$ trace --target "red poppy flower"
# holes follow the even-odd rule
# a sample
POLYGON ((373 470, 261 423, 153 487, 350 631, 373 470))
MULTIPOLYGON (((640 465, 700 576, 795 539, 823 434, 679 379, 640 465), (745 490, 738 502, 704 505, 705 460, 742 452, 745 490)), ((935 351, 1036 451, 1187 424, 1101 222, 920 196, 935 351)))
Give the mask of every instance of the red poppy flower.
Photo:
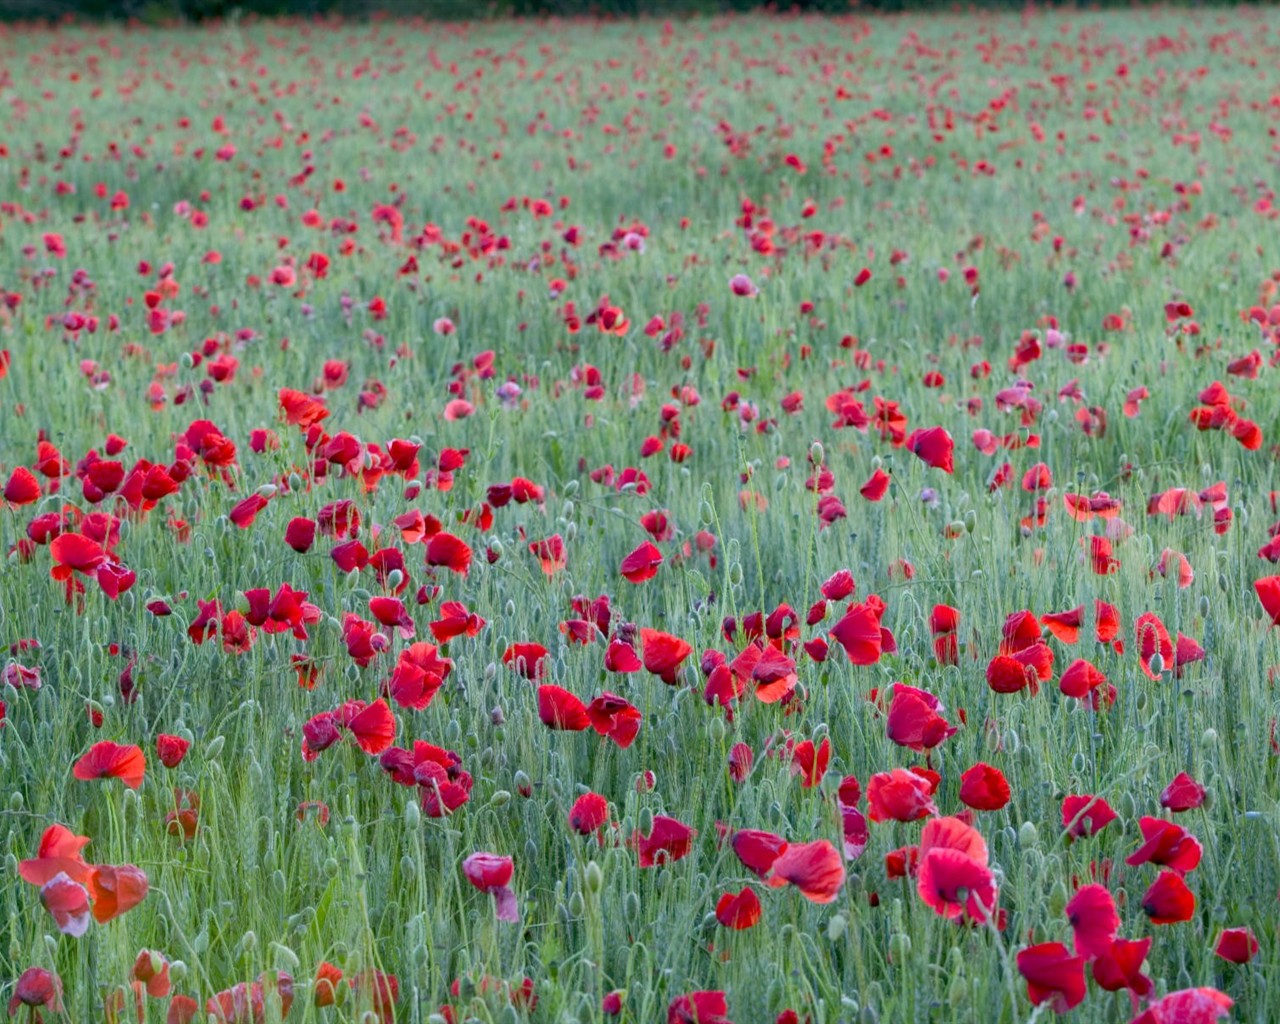
POLYGON ((986 679, 989 686, 996 693, 1013 694, 1030 687, 1033 694, 1038 691, 1038 674, 1034 668, 1025 664, 1013 655, 997 655, 989 662, 986 672, 986 679))
POLYGON ((544 676, 548 651, 543 645, 532 642, 512 643, 504 652, 501 658, 503 664, 513 668, 518 674, 531 681, 539 680, 544 676))
POLYGON ((109 741, 100 741, 92 746, 76 763, 73 770, 74 777, 80 780, 89 780, 105 778, 119 778, 128 788, 137 789, 141 786, 145 772, 145 756, 139 747, 122 745, 109 741))
POLYGON ((675 685, 678 668, 692 651, 691 645, 682 639, 667 633, 642 627, 639 632, 645 669, 660 678, 668 685, 675 685))
POLYGON ((467 857, 462 866, 464 874, 470 883, 482 892, 493 895, 495 900, 495 916, 499 921, 514 922, 520 919, 515 895, 509 884, 513 876, 513 858, 486 852, 476 852, 467 857))
POLYGON ((1080 1004, 1087 994, 1083 957, 1070 955, 1063 943, 1053 942, 1032 946, 1020 951, 1016 958, 1018 970, 1027 981, 1028 997, 1035 1006, 1049 1001, 1056 1013, 1064 1013, 1080 1004))
POLYGON ((1063 827, 1070 836, 1078 838, 1095 835, 1118 817, 1104 798, 1090 795, 1069 795, 1063 799, 1061 814, 1063 827))
POLYGON ((593 792, 589 792, 580 796, 574 803, 569 813, 568 819, 571 828, 580 834, 586 836, 602 828, 608 820, 608 805, 606 799, 601 795, 593 792))
POLYGON ((867 785, 867 796, 870 819, 875 822, 894 820, 905 822, 917 820, 937 813, 937 809, 931 798, 932 790, 929 780, 910 770, 898 768, 886 773, 878 773, 871 776, 867 785))
POLYGON ((921 752, 937 747, 957 731, 957 727, 947 722, 940 713, 943 709, 940 700, 931 693, 896 681, 893 685, 893 695, 886 721, 886 733, 891 742, 921 752))
POLYGON ((145 898, 149 890, 148 879, 142 870, 132 865, 98 865, 91 869, 86 883, 93 901, 92 911, 94 919, 100 924, 104 924, 137 905, 145 898))
POLYGON ((941 427, 914 430, 906 439, 906 448, 932 468, 940 469, 947 473, 953 473, 953 457, 954 443, 951 434, 941 427))
POLYGON ((1140 667, 1150 680, 1158 681, 1160 674, 1153 669, 1152 660, 1159 654, 1161 671, 1172 667, 1174 648, 1168 632, 1162 621, 1153 613, 1148 612, 1140 616, 1135 623, 1135 639, 1138 647, 1140 667))
POLYGON ((631 644, 616 637, 610 640, 605 653, 604 662, 605 669, 612 673, 630 673, 637 672, 642 668, 642 663, 631 644))
POLYGON ((885 497, 892 479, 883 469, 876 469, 872 475, 859 490, 860 495, 871 502, 879 502, 885 497))
POLYGON ((791 773, 800 776, 802 788, 811 788, 819 784, 826 772, 830 757, 831 749, 830 739, 825 737, 816 748, 812 740, 805 740, 792 747, 791 773))
POLYGON ((987 866, 988 854, 986 844, 977 830, 958 818, 934 818, 924 825, 918 849, 917 890, 923 902, 943 917, 952 918, 965 914, 974 922, 982 923, 992 918, 998 898, 993 876, 987 866))
POLYGON ((696 831, 676 819, 661 815, 656 815, 653 820, 653 825, 649 835, 645 837, 637 831, 633 836, 633 841, 637 848, 639 856, 639 867, 644 868, 651 867, 657 864, 660 856, 667 863, 673 862, 686 856, 691 852, 696 831))
POLYGON ((1093 961, 1092 972, 1095 980, 1100 987, 1108 991, 1116 992, 1128 989, 1136 997, 1145 997, 1154 988, 1151 979, 1140 972, 1152 944, 1150 937, 1140 940, 1115 939, 1107 952, 1100 955, 1093 961))
POLYGON ((762 912, 761 903, 754 890, 747 886, 737 893, 725 892, 717 901, 715 913, 718 921, 722 926, 734 930, 747 930, 759 922, 762 912))
POLYGON ((41 886, 40 897, 42 903, 52 916, 59 931, 76 938, 84 935, 90 925, 90 912, 89 895, 85 886, 73 880, 66 873, 60 872, 41 886))
POLYGON ((1199 841, 1188 831, 1175 823, 1155 817, 1142 817, 1138 823, 1145 843, 1125 860, 1128 865, 1135 866, 1150 862, 1170 869, 1180 874, 1184 874, 1198 867, 1202 856, 1202 847, 1199 841))
POLYGON ((785 699, 795 688, 798 682, 794 660, 772 644, 760 648, 754 643, 746 650, 753 651, 750 680, 755 687, 755 696, 763 703, 774 703, 785 699))
POLYGON ((565 544, 561 535, 556 534, 551 537, 530 543, 528 547, 530 552, 539 559, 541 568, 545 575, 550 577, 563 570, 566 566, 565 544))
POLYGON ((3 497, 5 501, 16 507, 20 507, 31 504, 39 500, 42 492, 37 478, 26 467, 17 467, 12 471, 3 491, 3 497))
POLYGON ((1253 959, 1259 951, 1260 945, 1252 930, 1246 927, 1225 928, 1220 935, 1215 946, 1215 955, 1231 963, 1244 964, 1253 959))
POLYGON ((457 601, 444 601, 440 607, 441 617, 429 624, 429 629, 438 643, 445 643, 449 640, 461 635, 476 636, 486 624, 485 620, 477 614, 468 610, 465 605, 457 601))
POLYGON ((634 584, 639 584, 654 577, 663 561, 661 551, 651 542, 645 541, 624 558, 620 566, 620 574, 634 584))
POLYGON ((880 659, 884 639, 880 624, 880 613, 867 602, 852 606, 830 630, 830 635, 839 642, 854 665, 863 666, 874 664, 880 659))
POLYGON ((1066 906, 1065 911, 1073 930, 1076 952, 1087 959, 1091 959, 1108 954, 1120 925, 1120 919, 1110 892, 1100 884, 1089 884, 1079 889, 1066 906))
POLYGON ((772 888, 790 884, 797 887, 805 898, 815 903, 824 904, 834 902, 845 880, 846 873, 840 852, 827 840, 821 839, 809 843, 789 844, 773 862, 769 883, 772 888))
POLYGON ((18 867, 19 875, 30 884, 42 886, 61 872, 73 880, 82 883, 86 882, 91 868, 85 863, 81 851, 91 840, 87 837, 77 836, 60 823, 48 826, 42 835, 35 858, 21 861, 18 867))
POLYGON ((1011 798, 1011 789, 1003 773, 997 768, 980 762, 967 769, 961 776, 959 798, 965 805, 977 810, 992 811, 1001 809, 1008 804, 1011 798))
POLYGON ((538 687, 537 698, 539 716, 544 725, 554 730, 581 731, 589 727, 591 723, 586 707, 580 699, 564 688, 551 684, 544 684, 538 687))
POLYGON ((182 737, 168 734, 159 734, 156 741, 157 753, 163 765, 167 768, 176 768, 186 756, 191 742, 182 737))
POLYGON ((25 970, 19 977, 15 985, 14 992, 8 1005, 8 1015, 13 1018, 21 1005, 32 1008, 44 1007, 58 1014, 63 1012, 61 997, 62 985, 58 977, 44 968, 32 967, 25 970))
POLYGON ((467 575, 472 558, 472 549, 459 538, 446 532, 438 532, 427 541, 425 561, 428 566, 441 566, 461 575, 467 575))
POLYGON ((1075 659, 1062 674, 1059 680, 1060 691, 1066 696, 1079 699, 1087 698, 1091 692, 1106 684, 1107 680, 1105 675, 1091 663, 1083 659, 1075 659))
POLYGON ((316 1007, 334 1006, 339 1002, 339 992, 338 988, 343 978, 343 972, 336 966, 326 961, 322 961, 317 968, 316 975, 313 985, 313 1002, 316 1007))
POLYGON ((143 948, 136 958, 131 973, 132 980, 141 983, 150 997, 157 998, 164 998, 171 992, 170 963, 161 953, 143 948))
POLYGON ((1160 802, 1163 807, 1174 813, 1179 813, 1202 806, 1206 796, 1205 787, 1193 779, 1185 772, 1180 772, 1160 795, 1160 802))
POLYGON ((734 852, 743 865, 761 878, 766 877, 777 860, 788 849, 788 843, 775 834, 759 830, 740 830, 734 834, 731 843, 734 852))
POLYGON ((1190 920, 1194 913, 1195 905, 1195 897, 1186 885, 1181 875, 1173 870, 1162 871, 1143 896, 1141 906, 1153 924, 1171 924, 1190 920))
POLYGON ((1173 992, 1150 1004, 1145 1012, 1133 1018, 1129 1024, 1212 1024, 1228 1015, 1234 1001, 1224 993, 1210 987, 1203 987, 1173 992))
MULTIPOLYGON (((724 991, 695 991, 678 997, 669 1004, 666 1024, 732 1024, 727 1018, 727 1003, 724 991)), ((737 294, 755 294, 753 291, 737 294)))
POLYGON ((639 730, 642 718, 641 712, 627 700, 613 693, 605 692, 591 702, 586 709, 589 724, 598 734, 615 742, 620 748, 625 749, 631 745, 639 730))

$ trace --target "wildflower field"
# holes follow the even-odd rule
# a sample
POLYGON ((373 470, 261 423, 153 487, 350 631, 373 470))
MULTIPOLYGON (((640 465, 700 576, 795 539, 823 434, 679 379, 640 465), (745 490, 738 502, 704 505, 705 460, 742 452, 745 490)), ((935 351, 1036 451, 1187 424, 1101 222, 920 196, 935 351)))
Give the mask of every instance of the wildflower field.
POLYGON ((1153 11, 610 22, 242 22, 187 28, 9 26, 0 31, 0 923, 0 1002, 20 1021, 766 1024, 1049 1020, 1200 1024, 1280 1019, 1279 483, 1280 11, 1153 11))

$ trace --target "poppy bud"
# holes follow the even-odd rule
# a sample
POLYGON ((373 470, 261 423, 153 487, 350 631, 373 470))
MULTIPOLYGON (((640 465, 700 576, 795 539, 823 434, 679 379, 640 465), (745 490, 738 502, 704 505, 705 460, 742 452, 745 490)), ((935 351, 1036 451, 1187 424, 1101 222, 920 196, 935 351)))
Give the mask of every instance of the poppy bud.
POLYGON ((575 506, 573 500, 565 500, 562 506, 562 516, 566 523, 572 521, 575 510, 575 506))
POLYGON ((388 589, 394 591, 398 589, 404 581, 404 574, 400 569, 396 568, 391 570, 387 575, 387 585, 388 589))
POLYGON ((1061 915, 1064 911, 1068 900, 1068 896, 1065 884, 1062 880, 1058 880, 1051 888, 1049 895, 1049 904, 1050 914, 1054 916, 1061 915))
POLYGON ((500 789, 494 792, 489 801, 489 805, 496 808, 504 806, 511 801, 511 793, 507 790, 500 789))
POLYGON ((339 866, 338 861, 334 858, 330 857, 324 862, 323 869, 325 876, 331 878, 335 877, 339 871, 339 866))
POLYGON ((827 933, 828 940, 834 944, 840 942, 846 932, 847 924, 847 918, 842 914, 839 913, 832 916, 828 924, 827 933))
POLYGON ((1004 735, 1003 740, 1004 746, 1007 752, 1011 755, 1016 755, 1020 747, 1020 738, 1016 730, 1010 728, 1004 735))
POLYGON ((580 891, 576 891, 571 894, 567 906, 570 917, 574 919, 582 917, 585 911, 584 899, 580 891))
POLYGON ((11 813, 18 813, 22 810, 24 802, 23 793, 19 790, 15 790, 11 796, 9 802, 9 809, 11 813))
POLYGON ((210 547, 205 547, 203 554, 204 559, 208 562, 215 562, 217 558, 215 551, 210 547))
MULTIPOLYGON (((299 971, 300 961, 297 955, 288 947, 278 942, 272 942, 269 947, 276 957, 276 962, 281 964, 291 972, 299 971)), ((156 956, 153 952, 153 961, 156 956)))
POLYGON ((721 742, 725 738, 726 732, 726 727, 723 719, 718 717, 710 720, 708 724, 707 730, 709 738, 714 742, 721 742))
POLYGON ((514 776, 514 781, 517 791, 521 796, 527 798, 532 796, 532 785, 529 776, 522 770, 517 770, 514 776))
POLYGON ((587 891, 594 894, 599 893, 603 885, 603 872, 599 864, 594 861, 590 861, 587 865, 584 871, 584 884, 587 891))
POLYGON ((1162 655, 1158 651, 1152 655, 1149 662, 1150 668, 1154 675, 1159 676, 1164 670, 1164 660, 1162 655))
POLYGON ((1210 746, 1216 745, 1219 737, 1218 732, 1212 728, 1206 728, 1202 735, 1202 741, 1203 745, 1210 746))
POLYGON ((457 719, 451 719, 447 725, 444 733, 446 742, 451 746, 458 742, 462 734, 461 727, 457 719))
POLYGON ((302 480, 300 476, 297 472, 290 472, 288 479, 289 491, 294 492, 299 491, 302 487, 302 480))
POLYGON ((743 570, 740 563, 735 562, 729 566, 728 574, 728 578, 731 585, 736 587, 741 585, 743 581, 743 570))
POLYGON ((507 618, 511 618, 515 617, 516 607, 513 599, 508 599, 505 606, 505 614, 507 618))
POLYGON ((253 930, 248 930, 243 934, 240 944, 240 949, 241 953, 249 952, 256 948, 257 944, 257 936, 253 930))
POLYGON ((647 839, 652 834, 654 823, 654 816, 651 808, 645 807, 640 810, 638 818, 638 829, 642 837, 647 839))
POLYGON ((186 963, 180 960, 172 960, 169 965, 169 972, 171 980, 176 983, 181 982, 185 979, 188 969, 186 963))
POLYGON ((711 526, 714 522, 714 510, 712 505, 709 501, 703 500, 699 506, 699 520, 703 526, 711 526))
POLYGON ((569 522, 565 528, 565 537, 566 541, 571 542, 575 540, 577 532, 577 526, 576 522, 569 522))
POLYGON ((563 492, 567 497, 576 494, 579 489, 579 481, 576 479, 571 479, 564 485, 563 492))
POLYGON ((963 974, 957 974, 952 980, 948 988, 947 1001, 953 1010, 958 1010, 969 1004, 969 985, 963 974))
POLYGON ((910 936, 903 932, 895 932, 889 938, 889 955, 892 961, 902 961, 910 954, 912 946, 910 936))
POLYGON ((964 527, 967 533, 971 534, 975 533, 977 522, 976 510, 970 509, 963 514, 963 521, 964 527))
POLYGON ((1022 824, 1018 831, 1018 844, 1021 849, 1035 849, 1038 845, 1038 831, 1036 826, 1033 822, 1027 821, 1022 824))
POLYGON ((189 352, 183 352, 179 361, 183 369, 192 369, 195 364, 193 355, 189 352))
POLYGON ((635 892, 628 892, 624 900, 624 915, 628 921, 634 923, 640 918, 641 906, 639 898, 635 892))
POLYGON ((823 466, 825 459, 825 449, 820 441, 814 441, 811 445, 809 453, 810 460, 814 466, 823 466))
POLYGON ((272 874, 271 879, 272 887, 279 893, 283 894, 287 889, 287 882, 283 871, 277 868, 272 874))

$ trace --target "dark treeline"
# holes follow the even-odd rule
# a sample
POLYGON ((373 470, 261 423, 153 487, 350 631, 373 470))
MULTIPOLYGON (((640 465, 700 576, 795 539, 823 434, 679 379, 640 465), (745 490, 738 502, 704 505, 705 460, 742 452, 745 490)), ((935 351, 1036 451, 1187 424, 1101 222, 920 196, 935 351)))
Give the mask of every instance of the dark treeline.
MULTIPOLYGON (((689 16, 748 11, 839 13, 918 10, 1021 9, 1027 0, 776 0, 768 4, 757 0, 0 0, 0 19, 85 19, 136 20, 156 24, 177 21, 195 22, 236 16, 369 17, 374 16, 479 19, 502 17, 595 16, 627 18, 641 16, 689 16)), ((1034 5, 1041 8, 1062 6, 1086 8, 1142 5, 1143 0, 1071 0, 1065 3, 1054 0, 1040 0, 1034 5)))

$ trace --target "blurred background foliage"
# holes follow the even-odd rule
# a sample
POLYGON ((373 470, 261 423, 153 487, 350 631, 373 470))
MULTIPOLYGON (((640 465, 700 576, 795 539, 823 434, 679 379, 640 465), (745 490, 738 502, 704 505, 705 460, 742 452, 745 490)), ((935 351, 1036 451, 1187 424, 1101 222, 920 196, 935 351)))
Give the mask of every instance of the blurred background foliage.
MULTIPOLYGON (((0 18, 12 20, 73 18, 131 20, 157 24, 251 16, 423 17, 433 19, 483 19, 503 17, 581 17, 693 16, 765 9, 782 13, 839 13, 924 10, 962 11, 972 8, 1015 8, 1027 6, 1026 0, 792 0, 764 3, 759 0, 0 0, 0 18)), ((1096 8, 1102 6, 1143 6, 1141 0, 1084 3, 1041 0, 1035 7, 1096 8)))

